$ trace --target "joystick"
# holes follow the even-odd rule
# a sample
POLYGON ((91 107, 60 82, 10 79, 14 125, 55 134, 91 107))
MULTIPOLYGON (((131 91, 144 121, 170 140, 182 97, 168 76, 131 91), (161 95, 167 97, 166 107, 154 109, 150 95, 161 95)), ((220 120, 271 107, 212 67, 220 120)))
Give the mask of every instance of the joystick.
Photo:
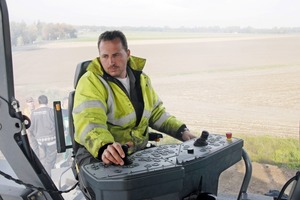
POLYGON ((128 165, 132 164, 132 159, 131 161, 128 157, 128 150, 129 146, 126 144, 125 144, 121 146, 123 151, 124 151, 125 156, 126 157, 122 158, 124 162, 124 165, 128 165))
POLYGON ((201 138, 199 138, 194 142, 194 146, 199 146, 197 147, 201 146, 205 146, 209 144, 205 141, 208 139, 209 134, 208 132, 204 130, 203 132, 202 130, 202 133, 200 137, 201 138))

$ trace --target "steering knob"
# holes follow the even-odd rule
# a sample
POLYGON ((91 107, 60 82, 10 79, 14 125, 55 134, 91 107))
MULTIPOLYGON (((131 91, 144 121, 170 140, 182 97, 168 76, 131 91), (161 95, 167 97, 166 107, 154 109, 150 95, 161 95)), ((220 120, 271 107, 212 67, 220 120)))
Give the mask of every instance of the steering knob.
POLYGON ((194 142, 194 146, 205 146, 209 144, 205 141, 208 139, 209 134, 208 132, 204 130, 203 132, 202 130, 202 133, 200 137, 201 138, 199 138, 194 142))
POLYGON ((128 157, 128 150, 129 146, 126 144, 125 144, 121 146, 123 151, 124 151, 125 156, 126 157, 122 158, 124 162, 124 165, 128 165, 132 164, 132 159, 131 161, 128 157))

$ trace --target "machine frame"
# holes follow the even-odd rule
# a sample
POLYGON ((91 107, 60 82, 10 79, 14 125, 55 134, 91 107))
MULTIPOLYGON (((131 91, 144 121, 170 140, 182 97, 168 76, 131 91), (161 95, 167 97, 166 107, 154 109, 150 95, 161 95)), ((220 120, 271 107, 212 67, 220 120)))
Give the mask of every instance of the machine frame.
POLYGON ((58 200, 63 198, 50 177, 47 173, 37 157, 34 153, 29 144, 26 131, 26 120, 23 116, 19 108, 19 102, 15 99, 14 86, 13 65, 12 60, 11 41, 10 34, 9 19, 6 1, 4 0, 0 0, 0 31, 0 94, 0 149, 2 153, 11 167, 15 174, 11 175, 10 179, 13 180, 17 178, 13 175, 16 175, 18 179, 23 181, 19 183, 27 186, 25 188, 12 186, 7 189, 6 185, 0 187, 0 193, 2 198, 26 199, 30 198, 41 199, 52 199, 58 200))

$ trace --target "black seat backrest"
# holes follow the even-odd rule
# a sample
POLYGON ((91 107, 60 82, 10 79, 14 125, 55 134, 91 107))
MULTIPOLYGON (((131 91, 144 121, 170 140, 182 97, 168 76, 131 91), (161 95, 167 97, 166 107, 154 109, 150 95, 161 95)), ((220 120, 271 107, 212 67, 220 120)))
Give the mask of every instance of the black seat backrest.
POLYGON ((74 125, 72 113, 73 111, 74 101, 74 97, 76 90, 77 85, 79 80, 84 73, 85 73, 87 68, 91 61, 92 60, 90 60, 79 63, 78 65, 77 65, 74 78, 74 85, 73 85, 75 90, 70 92, 69 95, 68 113, 69 121, 69 132, 71 137, 72 143, 73 153, 75 156, 78 149, 80 146, 74 139, 75 130, 74 125))
POLYGON ((88 66, 91 62, 91 60, 87 60, 89 61, 85 61, 78 64, 76 68, 74 79, 74 84, 73 82, 74 86, 73 84, 74 89, 76 89, 78 82, 82 75, 85 73, 88 66))

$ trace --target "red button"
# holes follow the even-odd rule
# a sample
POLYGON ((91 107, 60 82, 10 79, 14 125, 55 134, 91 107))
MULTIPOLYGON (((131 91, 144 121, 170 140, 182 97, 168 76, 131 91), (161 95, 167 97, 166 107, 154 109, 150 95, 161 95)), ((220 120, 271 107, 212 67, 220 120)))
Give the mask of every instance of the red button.
POLYGON ((227 132, 226 134, 227 140, 231 140, 232 138, 232 133, 231 132, 227 132))

